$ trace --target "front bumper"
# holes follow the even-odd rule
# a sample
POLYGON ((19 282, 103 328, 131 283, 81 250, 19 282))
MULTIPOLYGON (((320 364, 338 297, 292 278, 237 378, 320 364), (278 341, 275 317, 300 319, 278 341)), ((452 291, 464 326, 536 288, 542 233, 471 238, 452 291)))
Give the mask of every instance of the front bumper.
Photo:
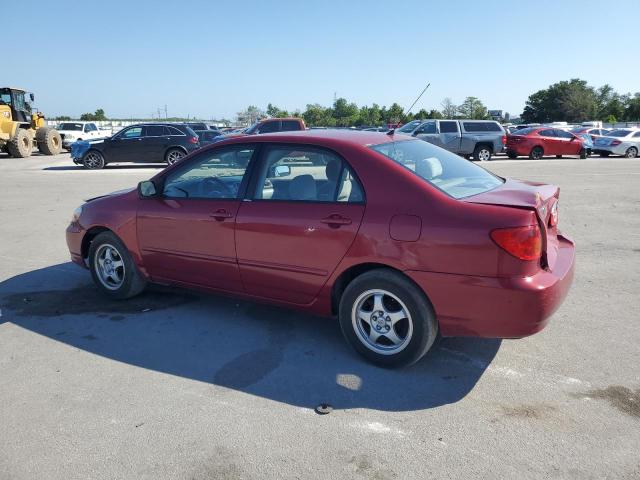
POLYGON ((519 338, 531 335, 540 331, 547 325, 550 317, 562 303, 568 292, 573 280, 574 270, 575 249, 574 242, 559 235, 559 248, 557 260, 553 271, 542 270, 532 277, 502 278, 484 277, 415 271, 406 272, 425 292, 433 304, 440 327, 440 331, 443 336, 471 336, 495 338, 519 338))
POLYGON ((85 230, 77 223, 73 222, 66 228, 66 239, 72 261, 77 264, 85 268, 87 267, 82 254, 82 242, 85 232, 85 230))

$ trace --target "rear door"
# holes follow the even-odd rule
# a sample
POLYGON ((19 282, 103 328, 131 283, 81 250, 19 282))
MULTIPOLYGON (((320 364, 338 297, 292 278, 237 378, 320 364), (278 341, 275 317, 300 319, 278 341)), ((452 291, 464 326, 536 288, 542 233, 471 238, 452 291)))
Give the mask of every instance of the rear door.
POLYGON ((143 134, 143 142, 144 148, 142 153, 143 155, 143 160, 149 162, 163 162, 164 160, 163 156, 168 135, 165 127, 161 125, 148 125, 144 127, 143 134))
POLYGON ((241 203, 236 226, 236 246, 240 271, 245 290, 251 295, 298 304, 307 304, 313 301, 355 239, 365 209, 363 191, 346 161, 334 152, 307 145, 269 145, 264 147, 246 201, 241 203))
POLYGON ((441 146, 446 149, 452 152, 458 152, 460 149, 460 141, 461 135, 459 129, 458 121, 452 120, 439 120, 439 129, 441 146))

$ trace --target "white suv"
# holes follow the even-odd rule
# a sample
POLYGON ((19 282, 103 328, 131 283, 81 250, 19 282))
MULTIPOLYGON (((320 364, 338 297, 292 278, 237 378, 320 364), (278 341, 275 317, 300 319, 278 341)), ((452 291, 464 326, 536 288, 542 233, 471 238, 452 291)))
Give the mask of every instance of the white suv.
POLYGON ((63 122, 56 126, 56 130, 60 133, 62 140, 63 147, 68 150, 70 149, 72 143, 78 140, 89 140, 97 138, 102 138, 106 135, 99 130, 95 123, 91 122, 83 122, 79 121, 77 122, 63 122))

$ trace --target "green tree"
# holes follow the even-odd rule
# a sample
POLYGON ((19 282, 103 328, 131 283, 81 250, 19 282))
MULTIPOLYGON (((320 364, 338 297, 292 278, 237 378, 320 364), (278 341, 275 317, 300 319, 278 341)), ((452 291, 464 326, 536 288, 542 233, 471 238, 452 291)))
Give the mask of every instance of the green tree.
POLYGON ((441 102, 442 110, 441 110, 443 118, 450 119, 455 118, 458 111, 458 106, 456 106, 448 96, 441 102))
POLYGON ((462 104, 458 107, 458 111, 463 118, 474 119, 484 119, 488 118, 487 110, 483 103, 476 97, 471 97, 466 98, 462 104))
POLYGON ((306 124, 311 127, 316 126, 335 126, 335 120, 332 115, 332 109, 324 107, 318 104, 308 104, 305 111, 301 114, 306 124))
POLYGON ((593 118, 597 114, 598 104, 596 91, 584 81, 579 79, 572 79, 568 81, 562 81, 552 85, 546 89, 536 92, 529 97, 522 115, 522 119, 526 123, 536 122, 540 123, 558 121, 577 122, 593 118))
POLYGON ((385 119, 387 123, 395 124, 406 121, 403 114, 403 109, 398 103, 394 102, 389 108, 386 113, 386 117, 385 119))
POLYGON ((345 127, 354 125, 357 121, 359 110, 355 103, 348 103, 346 99, 342 98, 339 98, 335 100, 333 107, 332 115, 335 120, 335 125, 345 127))
POLYGON ((266 110, 266 114, 271 117, 274 118, 281 118, 290 116, 288 111, 279 109, 278 107, 270 103, 269 103, 266 110))
POLYGON ((640 92, 637 92, 631 99, 631 97, 627 100, 624 112, 624 121, 640 121, 640 92))
POLYGON ((71 117, 67 116, 58 116, 53 119, 53 120, 60 121, 67 121, 71 120, 71 117))

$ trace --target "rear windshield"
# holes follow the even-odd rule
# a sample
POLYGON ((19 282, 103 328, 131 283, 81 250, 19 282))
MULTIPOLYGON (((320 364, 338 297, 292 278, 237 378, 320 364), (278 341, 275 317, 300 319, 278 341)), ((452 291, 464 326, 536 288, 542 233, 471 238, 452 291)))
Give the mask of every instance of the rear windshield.
POLYGON ((632 133, 632 130, 617 129, 619 130, 614 130, 608 133, 607 136, 618 137, 624 137, 632 133))
POLYGON ((393 160, 414 173, 435 187, 454 198, 459 199, 479 194, 494 189, 502 184, 503 180, 471 162, 455 154, 421 140, 409 140, 376 145, 369 147, 393 160))
POLYGON ((56 128, 57 130, 61 130, 74 131, 74 130, 81 131, 83 128, 83 124, 79 123, 61 123, 63 124, 59 124, 56 128))
POLYGON ((535 130, 537 127, 533 128, 534 127, 527 127, 529 128, 518 129, 512 132, 514 133, 511 134, 516 135, 527 135, 535 130))

